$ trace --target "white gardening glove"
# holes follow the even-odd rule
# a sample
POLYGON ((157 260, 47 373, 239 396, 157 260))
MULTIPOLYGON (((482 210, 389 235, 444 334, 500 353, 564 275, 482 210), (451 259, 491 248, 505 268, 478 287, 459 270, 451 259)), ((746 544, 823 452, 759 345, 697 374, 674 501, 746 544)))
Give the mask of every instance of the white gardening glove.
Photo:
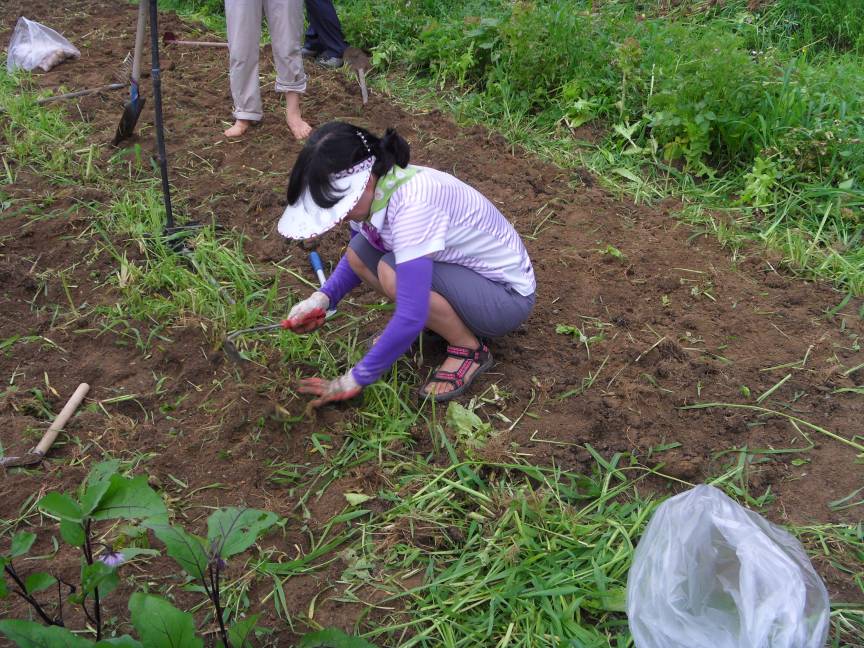
POLYGON ((355 380, 350 369, 347 373, 333 381, 318 377, 313 377, 302 379, 299 388, 299 392, 316 395, 320 397, 309 402, 309 407, 316 408, 326 403, 350 399, 359 394, 362 388, 355 380))
POLYGON ((318 328, 323 325, 330 300, 328 296, 322 292, 316 291, 307 298, 296 304, 290 311, 287 318, 288 328, 296 332, 301 333, 309 332, 318 328))

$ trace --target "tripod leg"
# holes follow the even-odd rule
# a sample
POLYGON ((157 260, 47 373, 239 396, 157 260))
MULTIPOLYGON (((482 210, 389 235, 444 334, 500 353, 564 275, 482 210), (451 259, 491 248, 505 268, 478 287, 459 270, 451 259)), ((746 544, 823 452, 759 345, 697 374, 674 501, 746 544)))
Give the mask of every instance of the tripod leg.
POLYGON ((149 0, 152 68, 151 73, 154 101, 155 124, 157 140, 158 158, 160 170, 164 204, 166 213, 166 230, 173 230, 175 226, 172 208, 168 172, 167 157, 165 145, 161 87, 161 75, 159 57, 158 19, 158 5, 157 0, 149 0))

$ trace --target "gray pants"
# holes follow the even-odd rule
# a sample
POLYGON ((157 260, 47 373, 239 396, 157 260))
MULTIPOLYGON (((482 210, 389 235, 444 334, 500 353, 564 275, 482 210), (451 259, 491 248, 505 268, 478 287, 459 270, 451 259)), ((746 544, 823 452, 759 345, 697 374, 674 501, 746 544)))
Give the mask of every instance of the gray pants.
POLYGON ((303 0, 225 0, 225 8, 230 61, 230 84, 234 105, 234 118, 258 122, 262 119, 263 111, 259 85, 259 46, 262 28, 262 12, 266 14, 272 42, 272 48, 277 75, 276 92, 305 92, 307 81, 301 54, 304 20, 303 0))
MULTIPOLYGON (((535 302, 535 294, 522 296, 509 287, 486 278, 472 270, 457 264, 434 262, 433 269, 432 290, 445 298, 465 325, 479 338, 492 338, 504 336, 519 327, 530 315, 535 302)), ((357 234, 351 239, 349 246, 374 275, 378 277, 378 264, 382 261, 395 270, 395 254, 379 251, 369 243, 363 235, 357 234)))

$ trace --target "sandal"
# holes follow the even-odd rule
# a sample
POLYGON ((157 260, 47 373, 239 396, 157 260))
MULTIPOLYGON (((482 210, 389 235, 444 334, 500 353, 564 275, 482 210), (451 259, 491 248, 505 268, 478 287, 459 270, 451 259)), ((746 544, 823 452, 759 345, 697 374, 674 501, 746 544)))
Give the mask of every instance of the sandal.
POLYGON ((455 372, 438 369, 420 391, 421 398, 432 397, 435 402, 445 402, 461 395, 467 390, 478 376, 490 368, 495 363, 487 346, 481 342, 481 346, 475 350, 466 347, 448 346, 446 355, 453 358, 462 359, 462 363, 455 372), (426 389, 432 382, 442 382, 451 384, 454 389, 441 393, 433 394, 426 389), (465 378, 473 363, 477 363, 478 367, 470 377, 465 378))

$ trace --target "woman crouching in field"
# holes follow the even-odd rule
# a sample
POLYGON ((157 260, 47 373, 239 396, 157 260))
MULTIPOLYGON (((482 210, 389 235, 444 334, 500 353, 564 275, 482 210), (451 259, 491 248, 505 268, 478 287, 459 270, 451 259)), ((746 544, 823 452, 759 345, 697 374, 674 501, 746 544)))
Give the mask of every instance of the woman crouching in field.
POLYGON ((351 398, 380 377, 407 350, 426 326, 447 341, 447 358, 421 390, 421 396, 444 402, 465 392, 477 376, 492 366, 493 359, 483 339, 502 336, 522 325, 534 306, 536 285, 533 268, 520 236, 493 204, 473 188, 445 172, 409 164, 410 145, 391 128, 380 138, 352 124, 333 122, 316 129, 301 152, 290 175, 288 205, 278 225, 279 232, 289 238, 309 238, 327 231, 347 216, 355 232, 343 257, 322 289, 294 306, 288 319, 302 323, 301 332, 312 330, 323 324, 325 312, 362 282, 395 302, 395 313, 363 360, 338 379, 307 378, 299 390, 319 396, 312 406, 351 398))

